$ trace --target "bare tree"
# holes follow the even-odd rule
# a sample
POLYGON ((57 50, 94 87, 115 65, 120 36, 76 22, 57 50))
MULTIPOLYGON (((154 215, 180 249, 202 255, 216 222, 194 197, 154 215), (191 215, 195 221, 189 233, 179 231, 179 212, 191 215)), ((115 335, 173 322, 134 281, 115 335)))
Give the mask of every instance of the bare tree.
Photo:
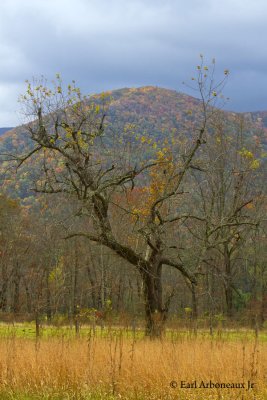
MULTIPOLYGON (((256 207, 262 200, 262 191, 257 188, 255 183, 259 174, 260 161, 257 157, 257 149, 248 144, 245 135, 249 127, 243 116, 234 116, 231 123, 225 121, 223 113, 218 113, 211 123, 213 133, 203 152, 201 171, 192 169, 192 174, 195 184, 195 199, 200 206, 201 215, 205 223, 201 225, 198 234, 200 250, 199 263, 205 265, 209 274, 218 276, 223 284, 225 295, 226 308, 228 317, 233 317, 233 292, 238 293, 238 288, 234 281, 235 269, 235 262, 240 256, 240 252, 244 251, 245 244, 251 236, 251 231, 256 229, 261 220, 259 212, 255 212, 256 207)), ((212 298, 212 288, 207 287, 208 295, 212 298)))
POLYGON ((181 213, 178 205, 186 200, 187 193, 186 189, 187 177, 199 153, 199 149, 207 140, 207 125, 214 112, 214 106, 229 71, 225 71, 225 78, 218 84, 214 83, 214 62, 210 76, 202 61, 197 70, 196 86, 200 94, 199 109, 201 116, 199 126, 195 126, 193 132, 189 132, 185 145, 181 148, 178 134, 171 146, 159 146, 147 137, 141 138, 142 146, 147 148, 147 155, 140 151, 140 146, 135 154, 128 154, 124 136, 108 127, 108 105, 104 95, 92 99, 83 96, 74 84, 69 86, 65 92, 59 76, 52 90, 46 83, 28 83, 27 93, 22 97, 25 114, 32 120, 25 127, 34 146, 18 160, 18 167, 31 158, 35 160, 40 172, 34 190, 45 193, 63 193, 77 200, 77 216, 85 220, 85 230, 69 233, 68 238, 82 236, 97 244, 108 248, 139 270, 143 285, 147 335, 155 336, 161 335, 168 311, 171 295, 163 300, 162 273, 163 266, 173 268, 180 272, 191 285, 197 284, 195 273, 187 268, 172 239, 168 234, 173 224, 185 220, 204 220, 193 212, 181 213), (129 234, 122 232, 121 226, 127 225, 129 234), (138 196, 134 199, 136 192, 138 196))

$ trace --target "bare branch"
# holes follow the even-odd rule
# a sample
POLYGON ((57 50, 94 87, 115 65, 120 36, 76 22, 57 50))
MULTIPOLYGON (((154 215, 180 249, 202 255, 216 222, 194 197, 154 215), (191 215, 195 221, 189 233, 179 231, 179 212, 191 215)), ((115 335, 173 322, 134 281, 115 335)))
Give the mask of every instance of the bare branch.
POLYGON ((193 275, 188 271, 187 271, 182 263, 178 263, 174 261, 169 259, 170 258, 162 258, 161 261, 162 264, 171 266, 180 271, 183 275, 184 276, 189 279, 191 283, 197 284, 197 282, 195 276, 193 275))

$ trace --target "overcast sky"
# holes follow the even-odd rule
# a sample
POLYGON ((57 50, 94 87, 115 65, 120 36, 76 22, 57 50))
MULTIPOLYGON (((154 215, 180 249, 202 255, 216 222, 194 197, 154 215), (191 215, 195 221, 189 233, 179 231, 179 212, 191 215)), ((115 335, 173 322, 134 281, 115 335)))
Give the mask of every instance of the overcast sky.
POLYGON ((19 95, 25 91, 25 80, 43 75, 52 80, 59 71, 65 81, 69 83, 73 78, 85 93, 94 93, 115 88, 150 85, 186 91, 181 82, 191 78, 201 52, 208 61, 215 56, 218 74, 228 67, 231 73, 224 93, 231 98, 227 108, 236 111, 244 111, 267 110, 267 0, 88 0, 0 0, 0 127, 18 125, 21 121, 17 99, 19 95))

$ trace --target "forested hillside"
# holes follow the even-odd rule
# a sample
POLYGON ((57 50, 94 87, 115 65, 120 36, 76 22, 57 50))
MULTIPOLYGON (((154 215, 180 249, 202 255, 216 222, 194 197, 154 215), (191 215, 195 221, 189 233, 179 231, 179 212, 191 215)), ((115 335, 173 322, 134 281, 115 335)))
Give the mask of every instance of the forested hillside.
POLYGON ((1 136, 6 132, 13 129, 12 127, 2 127, 4 128, 0 128, 0 136, 1 136))
MULTIPOLYGON (((186 138, 190 138, 190 136, 201 119, 202 108, 200 100, 196 99, 185 94, 170 90, 150 86, 146 87, 133 89, 123 89, 112 91, 107 94, 111 99, 109 108, 107 114, 108 125, 107 130, 107 142, 110 147, 119 145, 114 143, 113 137, 110 133, 110 129, 122 137, 133 131, 137 138, 147 137, 160 143, 163 140, 170 141, 172 137, 178 134, 186 138)), ((233 124, 234 119, 238 117, 243 118, 246 122, 245 134, 249 140, 251 147, 258 143, 263 145, 262 150, 266 149, 267 137, 267 120, 266 113, 262 112, 240 114, 229 112, 224 112, 224 118, 230 129, 233 124)), ((5 162, 2 166, 1 171, 6 173, 0 177, 5 182, 4 185, 6 192, 13 197, 17 196, 27 202, 27 198, 32 196, 31 183, 34 171, 26 167, 17 172, 17 178, 11 178, 11 171, 5 169, 6 165, 5 162)), ((31 144, 28 139, 23 126, 10 130, 7 128, 2 128, 2 136, 0 139, 1 152, 22 154, 31 144)), ((94 97, 98 99, 99 95, 94 97)))

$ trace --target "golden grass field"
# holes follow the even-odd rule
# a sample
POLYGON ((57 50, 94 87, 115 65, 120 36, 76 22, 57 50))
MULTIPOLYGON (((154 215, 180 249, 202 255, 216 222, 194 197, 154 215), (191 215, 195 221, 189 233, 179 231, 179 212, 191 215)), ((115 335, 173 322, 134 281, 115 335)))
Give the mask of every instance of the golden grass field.
POLYGON ((130 337, 124 334, 123 330, 118 329, 107 333, 103 338, 89 331, 86 335, 79 337, 69 337, 64 334, 53 337, 42 337, 37 340, 12 334, 1 336, 0 341, 0 399, 21 399, 25 400, 40 399, 97 399, 175 399, 179 400, 252 399, 267 400, 267 341, 240 336, 226 339, 222 337, 209 338, 208 335, 185 335, 156 340, 130 337), (201 381, 217 383, 244 383, 246 388, 248 381, 255 383, 255 388, 249 390, 233 388, 181 388, 181 381, 190 382, 199 386, 201 381))

